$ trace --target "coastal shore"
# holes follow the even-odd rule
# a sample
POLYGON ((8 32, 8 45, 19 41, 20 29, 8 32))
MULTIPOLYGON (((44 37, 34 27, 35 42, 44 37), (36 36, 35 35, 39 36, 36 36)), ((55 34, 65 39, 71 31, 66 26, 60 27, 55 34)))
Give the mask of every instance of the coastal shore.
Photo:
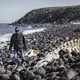
MULTIPOLYGON (((23 64, 22 62, 21 64, 21 58, 17 58, 16 60, 16 64, 14 64, 13 60, 14 58, 9 55, 11 54, 8 50, 9 42, 8 40, 6 47, 5 45, 3 49, 0 49, 0 78, 3 80, 27 80, 25 79, 30 80, 69 80, 76 76, 78 73, 80 64, 79 63, 79 59, 80 55, 79 52, 73 51, 71 53, 71 57, 68 53, 70 52, 64 50, 60 50, 59 52, 60 58, 52 61, 52 62, 49 63, 45 66, 43 66, 39 68, 38 69, 34 67, 37 63, 45 57, 46 57, 46 55, 54 50, 54 48, 58 48, 59 45, 63 44, 68 41, 80 38, 80 34, 79 34, 80 32, 75 32, 76 29, 80 29, 80 25, 77 25, 67 24, 65 25, 54 25, 41 32, 36 32, 31 34, 25 35, 27 48, 27 51, 31 49, 34 49, 39 51, 39 54, 37 56, 27 57, 29 56, 25 57, 23 64), (70 75, 72 74, 72 76, 71 78, 68 74, 68 77, 67 75, 69 71, 74 72, 74 76, 71 72, 70 75)), ((3 41, 2 45, 4 43, 3 41)))

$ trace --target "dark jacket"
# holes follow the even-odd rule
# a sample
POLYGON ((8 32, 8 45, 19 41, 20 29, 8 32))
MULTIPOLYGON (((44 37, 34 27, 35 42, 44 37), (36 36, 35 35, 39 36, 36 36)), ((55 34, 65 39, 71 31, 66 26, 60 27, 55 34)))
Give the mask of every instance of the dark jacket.
POLYGON ((26 49, 26 44, 25 39, 22 33, 21 32, 15 33, 11 36, 11 37, 9 50, 13 49, 11 48, 14 47, 14 49, 19 50, 20 49, 24 49, 22 48, 26 49))

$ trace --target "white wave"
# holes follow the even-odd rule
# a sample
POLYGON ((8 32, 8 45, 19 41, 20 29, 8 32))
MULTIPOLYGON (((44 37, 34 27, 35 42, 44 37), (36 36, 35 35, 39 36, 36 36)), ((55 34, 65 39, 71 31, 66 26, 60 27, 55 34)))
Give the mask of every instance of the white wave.
POLYGON ((2 35, 0 37, 0 42, 10 41, 9 40, 12 34, 10 33, 2 35))
POLYGON ((45 28, 38 28, 40 29, 28 30, 24 31, 23 33, 24 35, 27 34, 38 32, 44 31, 45 28))

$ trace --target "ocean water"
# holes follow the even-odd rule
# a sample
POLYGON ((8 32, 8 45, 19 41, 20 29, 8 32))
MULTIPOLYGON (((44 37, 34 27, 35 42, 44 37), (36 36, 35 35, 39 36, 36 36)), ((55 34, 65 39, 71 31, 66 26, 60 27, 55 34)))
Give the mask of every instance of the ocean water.
MULTIPOLYGON (((10 40, 11 36, 15 31, 15 27, 17 26, 10 26, 6 24, 0 24, 0 47, 2 47, 6 45, 6 42, 10 40), (4 42, 4 44, 1 43, 4 42)), ((44 31, 45 28, 38 28, 34 29, 30 26, 22 27, 20 26, 19 28, 21 32, 25 35, 37 32, 44 31)))
MULTIPOLYGON (((0 24, 0 35, 3 35, 9 33, 14 33, 14 30, 16 26, 10 26, 6 24, 0 24)), ((22 32, 26 30, 30 30, 33 29, 29 27, 31 26, 27 27, 19 27, 20 31, 22 32)))

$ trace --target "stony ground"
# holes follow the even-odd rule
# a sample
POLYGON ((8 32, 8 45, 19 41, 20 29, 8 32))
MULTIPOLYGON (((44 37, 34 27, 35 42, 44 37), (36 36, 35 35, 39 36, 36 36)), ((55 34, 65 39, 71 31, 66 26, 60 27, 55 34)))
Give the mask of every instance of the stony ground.
MULTIPOLYGON (((59 52, 60 58, 52 61, 53 62, 48 63, 47 66, 43 66, 39 68, 36 68, 34 67, 38 62, 39 61, 46 56, 46 54, 52 51, 53 51, 54 48, 59 46, 61 43, 61 42, 65 43, 67 41, 78 38, 80 37, 79 31, 76 32, 75 30, 78 29, 80 29, 80 26, 78 25, 73 25, 67 24, 69 25, 56 25, 51 28, 49 28, 43 32, 38 33, 38 32, 33 34, 25 35, 27 46, 27 52, 30 49, 35 49, 39 50, 39 54, 37 56, 31 57, 26 56, 23 62, 22 59, 18 57, 16 60, 16 64, 14 64, 14 58, 10 56, 11 54, 12 53, 8 51, 8 48, 9 44, 6 45, 8 46, 4 46, 4 48, 0 50, 0 80, 72 80, 70 79, 75 80, 80 80, 80 52, 72 51, 71 53, 67 50, 60 50, 59 52)), ((8 41, 7 43, 9 43, 8 41)))

